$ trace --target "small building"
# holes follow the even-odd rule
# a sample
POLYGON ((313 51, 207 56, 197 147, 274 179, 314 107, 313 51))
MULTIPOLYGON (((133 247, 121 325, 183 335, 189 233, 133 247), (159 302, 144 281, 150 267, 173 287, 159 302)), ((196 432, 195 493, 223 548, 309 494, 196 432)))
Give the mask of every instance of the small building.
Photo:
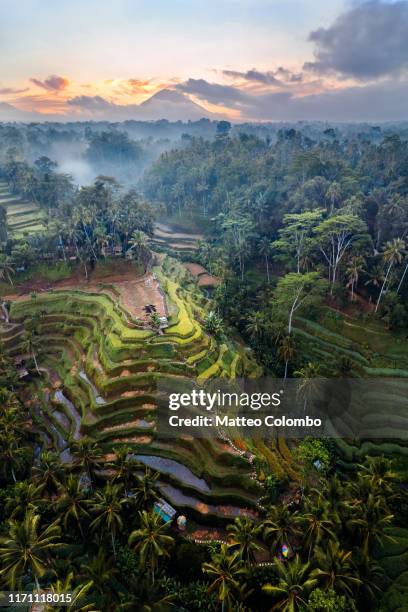
POLYGON ((153 510, 155 513, 159 514, 165 523, 171 522, 174 518, 176 513, 176 509, 175 509, 163 499, 160 499, 154 503, 153 510))

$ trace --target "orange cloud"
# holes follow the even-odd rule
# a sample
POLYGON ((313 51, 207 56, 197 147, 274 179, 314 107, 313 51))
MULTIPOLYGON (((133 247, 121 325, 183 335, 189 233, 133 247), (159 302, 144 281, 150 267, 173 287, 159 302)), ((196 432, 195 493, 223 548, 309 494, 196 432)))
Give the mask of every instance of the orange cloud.
POLYGON ((36 78, 31 78, 30 81, 37 86, 48 91, 57 92, 63 90, 70 84, 70 80, 65 77, 63 77, 56 75, 51 75, 42 81, 36 78))

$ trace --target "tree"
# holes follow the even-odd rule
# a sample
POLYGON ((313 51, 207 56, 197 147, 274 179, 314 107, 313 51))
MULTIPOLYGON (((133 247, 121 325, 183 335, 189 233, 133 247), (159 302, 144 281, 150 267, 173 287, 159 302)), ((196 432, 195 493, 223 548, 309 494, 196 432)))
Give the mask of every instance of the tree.
POLYGON ((295 612, 302 609, 302 606, 306 606, 308 595, 317 584, 318 582, 314 571, 311 571, 310 563, 303 564, 298 555, 296 558, 287 564, 277 560, 275 564, 278 575, 278 585, 265 584, 262 588, 263 591, 273 596, 278 602, 276 608, 285 612, 295 612))
POLYGON ((224 326, 222 318, 219 314, 212 310, 207 313, 204 322, 204 327, 207 332, 217 337, 221 336, 224 331, 224 326))
POLYGON ((85 471, 91 480, 94 474, 97 470, 102 468, 102 462, 103 456, 101 451, 96 442, 95 442, 90 438, 84 437, 77 441, 73 441, 71 449, 73 460, 73 465, 78 468, 85 471))
POLYGON ((83 519, 88 518, 89 514, 86 509, 87 503, 87 497, 83 492, 80 485, 80 480, 77 476, 70 474, 65 483, 58 486, 58 496, 56 506, 64 526, 67 529, 71 521, 75 522, 83 538, 84 534, 82 524, 83 519))
POLYGON ((169 557, 169 549, 174 545, 174 539, 166 533, 168 529, 168 524, 164 523, 161 518, 157 513, 144 511, 139 512, 140 528, 132 531, 129 537, 129 545, 134 547, 135 551, 139 553, 141 567, 145 566, 150 567, 152 583, 154 583, 154 579, 160 557, 169 557))
POLYGON ((245 516, 243 517, 237 517, 234 522, 234 523, 227 526, 229 548, 232 550, 238 550, 241 558, 245 563, 255 563, 255 552, 262 549, 257 540, 261 530, 261 525, 256 525, 254 521, 245 516))
POLYGON ((321 387, 321 381, 319 381, 320 370, 319 365, 310 362, 293 374, 302 379, 297 387, 297 396, 301 399, 303 399, 303 409, 305 413, 308 402, 314 400, 318 396, 318 392, 321 387))
POLYGON ((108 482, 102 491, 97 491, 94 498, 89 501, 89 505, 91 513, 97 516, 90 524, 91 529, 96 530, 106 531, 110 533, 114 556, 116 557, 116 553, 115 538, 118 530, 123 528, 122 514, 123 510, 122 506, 127 500, 121 496, 121 486, 108 482))
POLYGON ((29 571, 35 580, 38 589, 39 587, 39 579, 46 573, 50 552, 60 546, 60 528, 57 520, 40 532, 40 516, 32 511, 28 511, 23 521, 9 520, 7 534, 0 537, 0 558, 2 567, 0 575, 4 577, 9 587, 13 590, 20 582, 25 572, 29 571))
POLYGON ((38 334, 35 329, 30 329, 26 328, 24 332, 23 337, 23 350, 30 354, 34 362, 36 371, 40 377, 41 374, 38 366, 37 355, 38 351, 40 347, 40 339, 38 334))
POLYGON ((352 599, 350 599, 343 595, 338 595, 333 589, 323 590, 318 588, 313 590, 308 599, 307 606, 304 610, 308 612, 358 612, 352 599))
POLYGON ((290 214, 284 215, 283 221, 284 227, 278 231, 280 238, 272 244, 273 248, 286 255, 295 258, 297 273, 300 273, 301 265, 302 261, 312 245, 312 241, 313 231, 322 219, 323 214, 323 210, 319 209, 296 214, 290 214))
POLYGON ((357 216, 349 214, 341 214, 329 217, 320 223, 315 230, 315 234, 317 241, 317 245, 328 266, 329 274, 329 281, 331 284, 331 294, 333 291, 334 285, 337 279, 337 274, 339 266, 345 254, 358 242, 361 246, 368 241, 368 232, 366 224, 357 216))
POLYGON ((264 522, 262 526, 263 530, 263 539, 274 549, 281 549, 284 544, 289 544, 298 538, 301 534, 301 516, 296 512, 291 512, 286 505, 280 504, 272 506, 268 513, 268 517, 264 522))
POLYGON ((258 244, 259 251, 261 255, 265 258, 265 264, 267 276, 267 281, 269 284, 270 280, 269 263, 269 258, 272 251, 272 245, 268 237, 264 236, 260 240, 258 244))
POLYGON ((375 312, 377 312, 386 285, 392 268, 396 263, 401 263, 404 253, 405 243, 402 239, 398 238, 394 238, 392 241, 388 241, 385 245, 383 249, 383 258, 384 262, 387 266, 385 275, 378 298, 375 309, 375 312))
POLYGON ((288 369, 288 365, 290 361, 292 361, 296 353, 296 343, 291 335, 285 335, 281 340, 278 349, 278 357, 285 363, 284 378, 287 378, 288 369))
POLYGON ((325 589, 334 589, 337 593, 341 593, 345 595, 352 596, 354 590, 356 590, 360 584, 360 580, 355 576, 355 572, 352 563, 352 553, 341 549, 338 541, 329 541, 328 545, 324 550, 320 548, 317 550, 316 559, 317 566, 316 575, 325 589))
POLYGON ((158 497, 156 490, 157 482, 159 476, 159 472, 153 472, 150 468, 146 467, 143 477, 137 476, 136 483, 131 492, 131 496, 137 506, 144 509, 158 497))
POLYGON ((347 286, 351 288, 351 302, 354 298, 354 293, 357 287, 360 275, 364 270, 365 261, 363 257, 359 256, 353 256, 349 261, 346 271, 347 279, 348 279, 347 286))
POLYGON ((220 552, 213 555, 211 562, 204 563, 202 567, 204 573, 208 574, 212 580, 212 582, 209 588, 209 593, 217 592, 217 600, 221 602, 222 612, 226 609, 231 610, 237 609, 237 602, 241 601, 245 596, 245 585, 242 581, 246 574, 246 570, 238 552, 231 554, 226 545, 222 543, 220 552))
POLYGON ((333 531, 333 521, 330 516, 327 502, 319 496, 317 499, 316 503, 310 504, 310 502, 306 513, 301 517, 304 524, 304 538, 306 546, 308 546, 308 560, 309 560, 314 549, 322 540, 326 538, 335 540, 335 534, 333 531))
POLYGON ((0 254, 0 279, 6 280, 10 285, 14 286, 13 279, 12 281, 12 276, 15 272, 13 265, 9 258, 0 254))
POLYGON ((322 279, 317 272, 303 273, 291 273, 287 274, 279 279, 272 302, 273 314, 280 319, 287 318, 287 323, 288 335, 290 336, 292 332, 293 317, 297 313, 320 303, 325 291, 327 287, 327 283, 322 279))
POLYGON ((392 542, 396 541, 392 537, 387 534, 385 530, 392 524, 393 516, 384 506, 382 498, 378 498, 375 494, 369 493, 368 498, 363 502, 359 501, 353 505, 353 517, 348 520, 347 527, 351 530, 357 532, 362 542, 362 551, 364 555, 368 556, 374 543, 382 547, 385 541, 392 542))

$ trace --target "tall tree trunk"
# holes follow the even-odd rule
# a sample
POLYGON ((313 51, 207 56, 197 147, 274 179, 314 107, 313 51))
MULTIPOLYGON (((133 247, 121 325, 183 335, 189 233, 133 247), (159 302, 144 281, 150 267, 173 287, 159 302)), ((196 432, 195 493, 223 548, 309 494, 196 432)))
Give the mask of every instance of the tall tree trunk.
POLYGON ((384 290, 386 284, 388 279, 389 274, 391 270, 393 263, 392 261, 391 261, 387 270, 386 276, 382 285, 380 293, 376 304, 375 311, 376 313, 377 311, 379 306, 384 290))
POLYGON ((408 269, 408 262, 405 267, 404 271, 401 278, 396 291, 398 293, 404 281, 404 279, 408 269))

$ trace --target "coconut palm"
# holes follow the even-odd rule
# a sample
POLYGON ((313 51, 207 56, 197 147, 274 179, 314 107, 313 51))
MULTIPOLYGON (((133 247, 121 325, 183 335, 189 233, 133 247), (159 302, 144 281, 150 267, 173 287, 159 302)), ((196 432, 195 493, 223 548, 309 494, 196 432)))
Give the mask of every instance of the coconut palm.
POLYGON ((114 564, 114 561, 112 557, 107 557, 105 549, 102 547, 98 549, 96 556, 93 556, 90 562, 81 566, 81 576, 84 580, 92 582, 94 587, 106 602, 107 590, 107 585, 111 579, 117 575, 118 571, 114 564))
POLYGON ((38 375, 41 375, 38 365, 37 356, 40 346, 40 339, 35 329, 26 328, 23 334, 23 341, 22 350, 30 354, 34 362, 36 371, 37 371, 38 375))
POLYGON ((318 567, 315 573, 325 590, 330 589, 334 589, 337 593, 341 593, 351 596, 353 592, 360 585, 360 580, 356 578, 354 569, 352 563, 352 555, 351 551, 342 550, 338 541, 329 541, 328 546, 323 549, 317 547, 316 556, 316 563, 318 567))
POLYGON ((247 571, 238 551, 232 554, 224 543, 221 547, 220 552, 213 555, 212 561, 203 563, 202 569, 212 580, 211 584, 209 588, 209 593, 217 592, 217 599, 221 602, 222 612, 227 611, 238 610, 237 605, 239 601, 245 598, 245 584, 243 581, 247 571))
POLYGON ((77 475, 70 474, 65 483, 58 485, 58 494, 56 506, 64 526, 67 530, 69 525, 73 521, 78 527, 83 538, 84 534, 82 524, 83 519, 88 518, 89 514, 86 509, 87 505, 87 497, 83 492, 80 485, 80 480, 77 475))
POLYGON ((31 474, 33 482, 43 485, 45 490, 49 491, 53 489, 56 490, 63 480, 64 474, 64 468, 57 454, 50 451, 43 450, 37 463, 33 466, 31 474))
POLYGON ((255 311, 249 315, 247 323, 245 327, 246 332, 254 339, 262 337, 265 332, 265 315, 260 311, 255 311))
POLYGON ((234 522, 227 527, 228 533, 228 542, 230 550, 237 550, 239 553, 242 560, 247 563, 255 563, 255 552, 261 550, 262 548, 257 540, 261 530, 261 526, 248 517, 244 516, 242 517, 237 517, 234 522))
POLYGON ((136 480, 135 469, 138 463, 133 459, 131 457, 131 448, 127 446, 122 446, 113 449, 115 454, 115 459, 111 464, 115 472, 114 480, 117 480, 123 483, 125 494, 126 496, 132 483, 136 480))
POLYGON ((302 517, 302 521, 304 524, 304 537, 305 543, 309 550, 308 555, 308 560, 310 560, 311 554, 316 545, 320 543, 322 540, 327 538, 335 540, 336 536, 333 530, 334 526, 333 519, 329 513, 328 503, 322 497, 318 497, 315 503, 309 502, 308 510, 302 517))
POLYGON ((291 335, 285 335, 281 340, 278 349, 278 356, 285 364, 284 378, 287 379, 288 367, 289 362, 293 360, 295 356, 296 352, 296 347, 294 339, 291 335))
POLYGON ((263 530, 263 537, 266 543, 274 549, 279 549, 285 544, 291 543, 301 535, 301 518, 297 512, 291 512, 286 505, 280 504, 271 508, 268 513, 268 517, 264 522, 262 526, 263 530))
POLYGON ((105 532, 109 532, 111 537, 112 547, 115 558, 116 556, 116 551, 115 538, 118 530, 123 529, 122 511, 123 513, 123 505, 127 500, 121 496, 121 486, 114 484, 108 482, 102 491, 97 491, 94 498, 89 501, 90 512, 97 516, 90 524, 91 530, 100 530, 101 533, 105 532))
POLYGON ((137 476, 136 483, 131 492, 131 496, 137 506, 144 509, 155 500, 158 496, 156 491, 157 481, 159 477, 159 472, 153 472, 150 468, 146 467, 143 477, 137 476))
POLYGON ((70 571, 64 579, 58 579, 55 583, 51 584, 50 589, 52 593, 71 593, 71 602, 65 603, 63 607, 54 604, 51 606, 45 606, 45 612, 100 612, 92 601, 92 598, 89 592, 93 586, 93 582, 91 581, 74 586, 74 573, 70 571))
POLYGON ((392 486, 395 480, 396 475, 392 468, 392 461, 382 456, 376 457, 368 457, 366 465, 359 465, 359 476, 363 479, 368 480, 373 490, 379 490, 389 498, 392 494, 392 486))
POLYGON ((347 287, 351 288, 351 301, 355 300, 354 299, 354 294, 357 287, 360 275, 364 270, 365 261, 363 257, 359 256, 353 256, 348 263, 346 270, 347 280, 347 287))
POLYGON ((272 247, 271 241, 265 236, 263 237, 262 237, 258 244, 259 252, 265 259, 265 264, 267 276, 267 281, 269 284, 270 280, 269 263, 269 256, 271 255, 272 247))
POLYGON ((385 277, 381 287, 380 293, 375 308, 375 312, 377 312, 386 285, 392 268, 396 263, 401 263, 404 256, 405 250, 405 243, 402 239, 398 238, 394 238, 394 239, 386 243, 383 249, 383 259, 385 264, 387 265, 385 277))
POLYGON ((273 609, 280 610, 283 612, 295 612, 298 610, 307 608, 307 599, 310 592, 315 588, 318 583, 315 571, 311 571, 310 563, 303 564, 297 555, 296 558, 289 563, 285 564, 278 560, 275 565, 278 575, 278 585, 265 584, 262 588, 263 591, 273 596, 277 602, 273 609))
POLYGON ((394 539, 386 533, 386 529, 391 526, 394 516, 388 512, 384 505, 383 500, 374 494, 370 494, 364 503, 354 505, 354 511, 352 516, 347 523, 347 528, 352 532, 356 532, 362 543, 362 551, 364 555, 368 556, 374 543, 382 547, 385 541, 396 543, 394 539))
POLYGON ((84 437, 79 440, 72 442, 71 451, 73 459, 73 465, 86 473, 91 479, 96 471, 102 469, 103 463, 102 464, 103 455, 96 442, 95 442, 90 438, 84 437))
POLYGON ((154 512, 149 512, 145 511, 139 512, 140 527, 132 532, 129 537, 129 543, 139 555, 141 567, 150 567, 152 583, 154 583, 154 579, 160 557, 169 557, 169 549, 174 545, 174 539, 166 533, 168 530, 168 524, 163 522, 160 516, 154 512))
POLYGON ((11 494, 7 495, 5 501, 5 508, 7 515, 14 519, 19 519, 24 516, 28 510, 37 511, 44 506, 45 499, 43 494, 44 490, 44 484, 37 485, 28 481, 22 481, 16 483, 11 494))
POLYGON ((312 401, 318 396, 318 392, 321 387, 321 381, 319 380, 320 370, 319 365, 310 362, 300 369, 294 372, 294 376, 301 378, 297 387, 297 395, 303 402, 303 408, 305 412, 309 400, 312 401))
POLYGON ((9 520, 7 534, 0 537, 0 558, 1 564, 0 576, 4 577, 7 584, 13 590, 26 572, 31 572, 39 589, 39 580, 45 573, 49 564, 49 554, 59 546, 60 530, 57 520, 43 530, 40 530, 40 516, 30 509, 22 521, 9 520))

